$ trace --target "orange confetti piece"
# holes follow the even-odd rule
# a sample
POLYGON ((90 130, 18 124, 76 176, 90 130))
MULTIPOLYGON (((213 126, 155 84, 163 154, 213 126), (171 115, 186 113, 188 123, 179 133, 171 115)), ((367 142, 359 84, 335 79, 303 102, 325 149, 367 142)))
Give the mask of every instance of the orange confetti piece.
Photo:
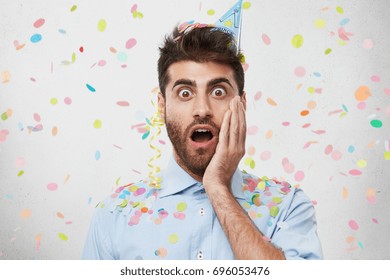
POLYGON ((342 197, 343 199, 347 199, 349 195, 349 191, 347 187, 344 187, 342 191, 342 197))
POLYGON ((267 98, 267 103, 272 106, 277 106, 277 103, 271 98, 267 98))
POLYGON ((356 100, 361 102, 364 101, 371 96, 371 91, 368 86, 362 85, 355 91, 355 96, 356 100))
POLYGON ((300 112, 301 117, 302 116, 305 116, 309 115, 310 111, 306 110, 304 110, 300 112))
POLYGON ((60 212, 57 212, 56 215, 58 218, 64 219, 64 215, 60 212))
POLYGON ((268 130, 265 135, 266 139, 268 139, 272 138, 273 134, 273 131, 272 130, 268 130))
POLYGON ((52 136, 56 136, 58 133, 58 129, 55 125, 52 129, 52 136))
POLYGON ((20 216, 25 219, 30 218, 32 215, 32 210, 30 209, 24 209, 20 212, 20 216))
POLYGON ((117 53, 117 51, 114 47, 110 47, 109 50, 113 53, 117 53))

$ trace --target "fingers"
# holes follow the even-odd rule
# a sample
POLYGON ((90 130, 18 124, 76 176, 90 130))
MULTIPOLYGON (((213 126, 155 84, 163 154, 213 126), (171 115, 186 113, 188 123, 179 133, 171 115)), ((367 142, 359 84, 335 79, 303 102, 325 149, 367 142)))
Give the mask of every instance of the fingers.
POLYGON ((245 111, 244 106, 239 97, 237 95, 230 103, 230 109, 232 112, 230 123, 230 131, 229 144, 229 148, 233 149, 237 149, 245 144, 246 132, 246 128, 245 111))

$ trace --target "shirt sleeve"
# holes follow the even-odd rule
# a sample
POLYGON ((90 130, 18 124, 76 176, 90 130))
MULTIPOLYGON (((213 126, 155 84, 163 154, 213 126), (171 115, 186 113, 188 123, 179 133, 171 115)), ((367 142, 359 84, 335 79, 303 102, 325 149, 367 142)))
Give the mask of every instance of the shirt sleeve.
POLYGON ((107 229, 109 229, 110 225, 104 223, 104 216, 110 213, 106 209, 102 209, 98 206, 95 210, 87 236, 84 246, 83 252, 81 258, 87 260, 99 260, 103 259, 108 260, 114 260, 114 255, 112 249, 112 244, 107 229))
POLYGON ((294 194, 283 220, 279 225, 277 230, 272 238, 272 242, 277 246, 281 248, 285 255, 286 259, 323 259, 323 255, 320 241, 317 234, 317 222, 315 216, 315 210, 312 203, 302 190, 297 189, 294 194))

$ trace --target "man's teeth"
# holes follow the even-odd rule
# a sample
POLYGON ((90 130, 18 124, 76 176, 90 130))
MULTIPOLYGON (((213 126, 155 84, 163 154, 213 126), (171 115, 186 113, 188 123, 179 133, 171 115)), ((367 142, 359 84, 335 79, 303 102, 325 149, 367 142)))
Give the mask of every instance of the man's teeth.
POLYGON ((209 130, 205 129, 197 129, 196 132, 211 132, 209 130))

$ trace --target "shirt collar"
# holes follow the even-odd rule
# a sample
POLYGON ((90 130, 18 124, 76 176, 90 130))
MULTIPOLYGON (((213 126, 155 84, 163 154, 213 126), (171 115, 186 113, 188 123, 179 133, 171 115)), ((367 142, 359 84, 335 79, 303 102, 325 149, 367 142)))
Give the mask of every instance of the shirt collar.
MULTIPOLYGON (((161 176, 162 178, 161 186, 160 197, 163 197, 176 194, 183 191, 188 188, 197 185, 201 186, 202 184, 189 175, 184 169, 177 164, 173 157, 169 161, 169 162, 165 171, 161 176)), ((243 178, 240 170, 237 168, 232 178, 232 192, 234 197, 238 198, 245 199, 244 193, 242 192, 243 178)))

